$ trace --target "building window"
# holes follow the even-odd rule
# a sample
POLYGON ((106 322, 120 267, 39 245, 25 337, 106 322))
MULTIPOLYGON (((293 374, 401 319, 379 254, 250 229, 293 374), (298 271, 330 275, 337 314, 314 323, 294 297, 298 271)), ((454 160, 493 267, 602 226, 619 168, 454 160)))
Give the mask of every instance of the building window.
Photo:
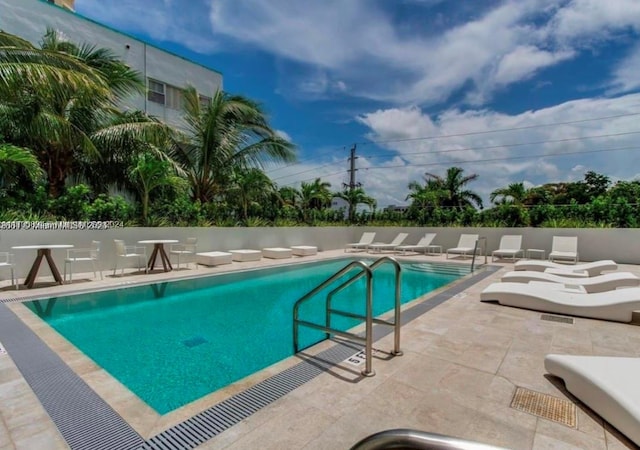
POLYGON ((165 105, 165 84, 156 80, 148 79, 148 99, 149 101, 165 105))
POLYGON ((208 108, 211 104, 212 99, 209 97, 203 95, 199 95, 199 99, 201 108, 208 108))
POLYGON ((182 89, 170 85, 166 85, 166 100, 165 104, 167 108, 177 110, 181 110, 183 106, 183 93, 182 89))

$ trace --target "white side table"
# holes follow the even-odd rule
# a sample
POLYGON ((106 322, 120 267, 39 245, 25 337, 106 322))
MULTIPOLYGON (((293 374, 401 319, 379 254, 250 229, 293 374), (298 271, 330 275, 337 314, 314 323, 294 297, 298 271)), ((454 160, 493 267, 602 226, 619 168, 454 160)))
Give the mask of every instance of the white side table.
POLYGON ((541 258, 538 259, 544 260, 545 258, 545 250, 541 249, 537 249, 531 248, 533 249, 527 249, 526 252, 526 257, 529 259, 533 259, 531 255, 537 255, 541 258))

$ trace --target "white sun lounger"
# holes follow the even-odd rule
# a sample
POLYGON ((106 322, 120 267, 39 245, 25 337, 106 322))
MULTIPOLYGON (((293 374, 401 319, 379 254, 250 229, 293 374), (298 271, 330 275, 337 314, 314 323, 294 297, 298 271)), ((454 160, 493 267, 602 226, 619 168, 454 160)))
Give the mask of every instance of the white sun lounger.
POLYGON ((568 287, 551 283, 521 283, 502 282, 491 284, 481 292, 481 301, 497 301, 502 305, 547 312, 622 322, 630 322, 634 311, 640 310, 640 287, 635 287, 597 293, 586 293, 582 287, 568 287))
POLYGON ((593 293, 611 291, 621 287, 631 287, 640 286, 640 278, 629 272, 616 272, 599 275, 592 277, 578 278, 564 277, 545 272, 525 271, 512 271, 505 274, 501 280, 504 282, 527 283, 532 282, 548 282, 557 283, 566 286, 580 286, 584 288, 587 293, 593 293))
POLYGON ((345 247, 345 253, 349 249, 353 250, 357 249, 362 250, 366 250, 373 241, 375 237, 376 232, 364 232, 361 237, 360 241, 356 243, 347 243, 345 247))
POLYGON ((629 357, 583 356, 550 354, 545 357, 545 368, 550 374, 563 379, 567 390, 626 436, 636 444, 640 446, 640 385, 638 381, 640 374, 640 358, 629 357))
POLYGON ((576 264, 578 260, 578 249, 577 251, 578 240, 577 236, 553 236, 552 243, 552 249, 549 255, 549 261, 560 260, 565 260, 576 264))
POLYGON ((440 255, 442 252, 442 246, 436 245, 431 244, 437 233, 426 233, 425 236, 420 239, 417 244, 411 245, 400 245, 394 248, 395 250, 404 254, 408 251, 419 253, 419 251, 423 251, 426 254, 433 250, 435 254, 436 250, 440 255))
POLYGON ((617 270, 617 264, 611 260, 602 260, 570 266, 562 264, 545 261, 539 261, 528 260, 515 262, 514 270, 538 271, 542 272, 548 269, 554 269, 554 273, 557 274, 563 273, 563 276, 572 276, 571 273, 577 273, 579 277, 581 272, 586 272, 587 276, 592 276, 599 275, 604 271, 608 271, 617 270))
POLYGON ((503 235, 500 241, 499 248, 492 252, 492 261, 495 261, 496 258, 504 258, 509 257, 514 261, 520 253, 524 257, 524 251, 521 247, 522 239, 522 235, 503 235))
POLYGON ((369 244, 368 247, 368 251, 379 252, 386 250, 393 250, 405 240, 409 233, 399 233, 393 240, 391 243, 382 243, 378 242, 369 244))
POLYGON ((473 253, 475 248, 476 242, 478 239, 479 235, 475 234, 461 234, 457 247, 447 249, 446 256, 447 260, 449 258, 449 254, 460 254, 465 257, 469 254, 473 253))

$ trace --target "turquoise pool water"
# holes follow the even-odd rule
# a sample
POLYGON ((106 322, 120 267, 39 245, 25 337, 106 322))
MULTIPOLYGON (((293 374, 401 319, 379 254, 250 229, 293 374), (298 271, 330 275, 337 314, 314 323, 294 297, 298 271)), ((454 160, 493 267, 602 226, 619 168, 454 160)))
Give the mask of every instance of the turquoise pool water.
MULTIPOLYGON (((352 258, 324 262, 310 263, 126 288, 24 303, 56 330, 159 413, 164 414, 292 355, 292 312, 295 301, 347 264, 352 258)), ((407 302, 451 282, 469 271, 464 269, 450 273, 433 273, 427 265, 407 265, 402 272, 402 301, 407 302)), ((376 316, 393 308, 394 299, 393 268, 390 264, 378 267, 374 280, 374 302, 376 316)), ((364 314, 364 279, 334 296, 334 307, 364 314)), ((323 322, 325 293, 317 296, 300 309, 300 318, 316 322, 323 322)), ((325 338, 320 332, 301 326, 300 341, 303 346, 310 346, 325 338)), ((332 325, 345 330, 358 324, 357 320, 334 316, 332 325)))

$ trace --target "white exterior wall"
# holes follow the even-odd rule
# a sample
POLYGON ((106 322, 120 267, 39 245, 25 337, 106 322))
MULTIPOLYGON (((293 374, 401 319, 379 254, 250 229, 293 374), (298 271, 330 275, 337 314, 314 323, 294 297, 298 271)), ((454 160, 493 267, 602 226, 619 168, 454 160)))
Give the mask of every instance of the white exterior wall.
MULTIPOLYGON (((60 31, 72 42, 81 44, 85 43, 110 49, 133 69, 141 73, 145 80, 151 78, 181 88, 189 84, 194 86, 200 94, 211 97, 217 89, 222 89, 222 74, 170 53, 85 18, 65 9, 40 0, 0 0, 0 29, 23 38, 38 46, 47 28, 53 28, 60 31)), ((124 102, 125 108, 142 110, 172 125, 181 126, 180 111, 167 108, 157 103, 147 101, 146 95, 138 95, 124 102)))
MULTIPOLYGON (((389 242, 400 232, 410 233, 405 243, 416 243, 425 232, 437 232, 434 244, 441 245, 445 250, 456 246, 461 233, 476 234, 487 237, 488 254, 499 246, 500 237, 505 234, 523 234, 523 248, 537 248, 549 253, 553 236, 577 236, 580 261, 589 261, 604 259, 613 259, 619 263, 640 264, 640 229, 557 229, 535 228, 464 228, 376 227, 344 227, 220 228, 216 227, 204 228, 169 227, 165 228, 125 228, 100 231, 36 231, 32 230, 0 231, 0 251, 11 251, 15 256, 17 273, 20 278, 25 277, 35 257, 35 250, 11 250, 11 245, 70 244, 80 248, 87 248, 92 240, 98 240, 102 242, 101 265, 104 270, 113 269, 115 262, 115 251, 113 239, 123 239, 130 246, 139 240, 152 239, 176 239, 183 241, 190 236, 198 238, 197 251, 227 250, 245 248, 261 249, 265 247, 285 247, 295 245, 316 245, 320 251, 343 249, 346 243, 357 242, 364 231, 376 231, 376 241, 389 242)), ((62 271, 62 262, 66 254, 64 250, 53 250, 53 256, 62 271)), ((50 275, 47 264, 41 264, 41 274, 50 275)), ((149 246, 147 254, 152 250, 149 246)))

